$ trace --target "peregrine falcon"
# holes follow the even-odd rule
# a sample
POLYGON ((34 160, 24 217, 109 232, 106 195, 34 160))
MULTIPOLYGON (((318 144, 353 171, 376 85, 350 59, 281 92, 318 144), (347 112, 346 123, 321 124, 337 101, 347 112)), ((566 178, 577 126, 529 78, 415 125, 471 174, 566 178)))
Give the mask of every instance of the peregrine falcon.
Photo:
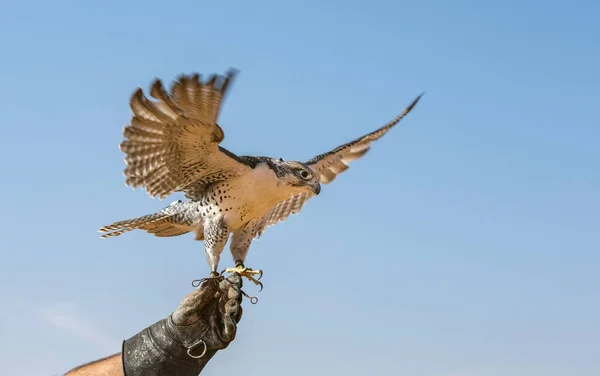
POLYGON ((204 240, 206 258, 213 277, 219 276, 218 267, 220 256, 231 234, 230 249, 236 268, 227 268, 222 272, 236 272, 260 285, 253 276, 262 275, 261 271, 248 268, 244 265, 251 242, 269 227, 299 212, 307 200, 320 193, 322 184, 328 184, 348 168, 349 163, 365 155, 373 142, 385 134, 408 114, 421 98, 422 94, 390 122, 374 131, 305 162, 291 161, 261 156, 239 156, 218 145, 224 140, 224 132, 217 122, 222 102, 237 72, 231 69, 224 75, 212 75, 205 81, 197 74, 180 76, 173 84, 170 91, 166 91, 160 79, 156 79, 151 86, 149 95, 156 100, 148 100, 140 87, 131 95, 130 104, 132 114, 130 123, 123 128, 124 139, 120 144, 120 149, 125 155, 126 167, 124 171, 126 184, 133 188, 142 187, 152 197, 164 198, 175 192, 184 192, 186 201, 178 200, 156 213, 113 223, 101 228, 102 238, 117 236, 135 229, 140 229, 159 237, 169 237, 194 232, 196 240, 204 240))

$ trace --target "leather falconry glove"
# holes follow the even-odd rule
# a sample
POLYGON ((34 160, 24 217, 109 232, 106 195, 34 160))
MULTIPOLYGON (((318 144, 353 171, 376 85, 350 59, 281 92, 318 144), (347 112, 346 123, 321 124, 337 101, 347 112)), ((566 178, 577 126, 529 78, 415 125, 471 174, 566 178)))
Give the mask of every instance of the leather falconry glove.
POLYGON ((221 280, 213 279, 205 280, 200 286, 182 300, 176 309, 170 316, 155 323, 123 342, 122 356, 124 376, 160 376, 164 375, 179 376, 197 376, 218 350, 226 348, 234 339, 236 334, 236 326, 242 315, 242 279, 237 273, 221 280))

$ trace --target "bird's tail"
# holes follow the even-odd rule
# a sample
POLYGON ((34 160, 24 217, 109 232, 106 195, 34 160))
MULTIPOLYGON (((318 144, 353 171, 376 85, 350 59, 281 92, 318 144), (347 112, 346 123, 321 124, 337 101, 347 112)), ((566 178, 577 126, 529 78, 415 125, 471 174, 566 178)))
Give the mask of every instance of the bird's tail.
POLYGON ((104 233, 100 238, 105 238, 117 236, 136 229, 140 229, 148 232, 160 237, 183 235, 191 230, 186 226, 181 226, 175 219, 177 213, 170 213, 158 212, 156 213, 150 214, 135 218, 116 222, 101 228, 97 231, 104 233))

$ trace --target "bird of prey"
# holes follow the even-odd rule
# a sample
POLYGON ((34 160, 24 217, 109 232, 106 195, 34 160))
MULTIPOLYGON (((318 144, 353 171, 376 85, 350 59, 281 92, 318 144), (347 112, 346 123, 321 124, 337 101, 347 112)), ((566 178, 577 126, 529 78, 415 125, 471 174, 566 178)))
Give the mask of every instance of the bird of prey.
POLYGON ((159 237, 169 237, 194 232, 196 240, 204 240, 206 258, 213 278, 225 272, 236 272, 260 285, 255 276, 263 276, 261 271, 248 268, 244 265, 251 242, 269 227, 299 212, 307 200, 320 193, 322 184, 328 184, 348 168, 349 163, 365 155, 373 142, 385 134, 408 114, 421 98, 421 94, 397 116, 388 123, 374 131, 305 162, 292 161, 262 156, 239 156, 218 145, 224 140, 224 132, 217 122, 222 103, 237 72, 231 69, 224 75, 213 75, 203 81, 199 74, 181 75, 167 92, 159 78, 151 84, 150 95, 155 100, 148 100, 140 87, 131 95, 130 104, 132 115, 129 124, 123 128, 124 139, 119 146, 125 157, 126 167, 124 171, 126 184, 134 188, 141 187, 152 197, 164 198, 175 192, 184 192, 186 200, 178 200, 158 212, 132 219, 116 222, 101 228, 102 238, 117 236, 135 229, 140 229, 159 237), (231 234, 230 250, 236 267, 217 272, 220 256, 231 234))

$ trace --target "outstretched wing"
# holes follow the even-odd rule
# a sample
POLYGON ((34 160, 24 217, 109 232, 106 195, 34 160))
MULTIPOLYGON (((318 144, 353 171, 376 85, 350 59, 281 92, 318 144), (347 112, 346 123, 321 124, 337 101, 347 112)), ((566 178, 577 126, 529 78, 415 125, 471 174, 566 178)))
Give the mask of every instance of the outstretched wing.
POLYGON ((124 171, 126 183, 134 188, 143 187, 151 196, 163 198, 177 191, 184 191, 189 198, 202 192, 202 185, 240 175, 249 169, 238 157, 218 146, 225 134, 217 122, 221 104, 237 71, 229 71, 225 76, 213 75, 203 83, 198 74, 181 76, 173 83, 170 93, 165 90, 161 81, 157 78, 151 87, 150 94, 156 101, 148 100, 140 87, 135 91, 130 100, 132 115, 130 124, 124 127, 124 140, 120 145, 120 150, 126 154, 125 159, 127 166, 124 171))
POLYGON ((290 215, 299 213, 307 200, 315 195, 306 192, 294 195, 285 200, 281 201, 272 207, 260 220, 257 226, 257 237, 260 237, 267 228, 279 222, 287 219, 290 215))
MULTIPOLYGON (((348 168, 347 163, 359 158, 369 150, 371 142, 376 140, 382 136, 401 120, 404 116, 410 112, 422 96, 422 93, 399 115, 390 122, 377 130, 362 137, 339 147, 330 152, 318 156, 306 162, 318 176, 321 183, 325 184, 331 182, 337 175, 348 168)), ((257 227, 257 236, 260 237, 263 232, 269 227, 277 223, 285 220, 292 214, 296 214, 300 212, 306 202, 316 195, 306 192, 294 195, 285 200, 281 201, 271 208, 259 221, 257 227)))
POLYGON ((403 117, 407 115, 419 101, 423 94, 421 94, 406 108, 400 114, 387 124, 372 132, 350 142, 340 146, 329 152, 317 156, 306 162, 318 176, 320 183, 325 184, 329 183, 335 179, 337 175, 343 172, 349 168, 348 164, 364 155, 369 151, 371 143, 384 135, 393 127, 401 121, 403 117))

